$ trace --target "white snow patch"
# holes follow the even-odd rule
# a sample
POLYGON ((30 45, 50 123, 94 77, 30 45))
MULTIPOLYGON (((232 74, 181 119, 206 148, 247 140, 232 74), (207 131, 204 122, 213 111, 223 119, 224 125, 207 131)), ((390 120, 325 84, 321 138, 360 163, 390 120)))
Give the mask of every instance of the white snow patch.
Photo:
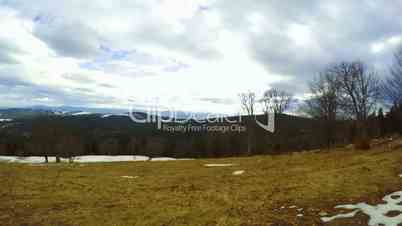
POLYGON ((105 162, 122 162, 141 161, 148 161, 150 158, 146 156, 137 156, 119 155, 115 156, 97 155, 90 155, 86 156, 82 156, 74 157, 74 162, 82 163, 86 163, 105 162))
POLYGON ((87 115, 93 114, 90 112, 79 112, 71 114, 73 116, 87 115))
POLYGON ((344 214, 339 214, 335 216, 331 217, 322 217, 321 219, 324 223, 332 221, 336 219, 349 218, 351 218, 355 216, 360 210, 356 210, 350 213, 344 214))
POLYGON ((402 205, 400 205, 402 201, 402 191, 398 191, 388 195, 383 198, 383 200, 387 204, 379 204, 374 206, 364 203, 360 203, 353 205, 339 205, 334 208, 339 208, 351 210, 355 210, 353 212, 345 214, 341 214, 331 217, 323 217, 320 219, 324 222, 328 222, 336 219, 343 218, 351 218, 355 216, 359 212, 361 212, 369 217, 370 219, 368 223, 369 226, 381 225, 390 226, 396 226, 402 223, 402 214, 395 216, 389 217, 385 215, 391 211, 402 212, 402 205))
POLYGON ((11 122, 14 120, 12 119, 0 119, 0 122, 11 122))
MULTIPOLYGON (((12 156, 0 156, 0 162, 19 163, 25 163, 36 164, 45 163, 45 157, 39 156, 22 157, 12 156)), ((48 162, 56 162, 56 157, 48 157, 48 162)), ((68 162, 68 159, 64 158, 59 159, 63 162, 68 162)))
POLYGON ((195 159, 187 158, 179 158, 179 159, 168 157, 157 157, 155 158, 151 158, 150 161, 184 161, 193 160, 195 159))
POLYGON ((228 164, 204 164, 204 166, 209 167, 225 167, 234 166, 234 164, 230 164, 232 163, 228 164))
POLYGON ((128 118, 128 114, 123 114, 125 113, 121 114, 106 114, 101 116, 101 118, 108 118, 114 116, 127 116, 128 118))
MULTIPOLYGON (((73 158, 73 162, 80 163, 85 163, 108 162, 121 162, 142 161, 148 161, 150 158, 146 156, 122 156, 124 155, 116 156, 101 156, 90 155, 86 156, 78 156, 73 158)), ((0 162, 17 163, 27 163, 34 164, 45 163, 45 157, 41 156, 20 157, 14 156, 0 156, 0 162)), ((48 157, 48 161, 52 163, 56 161, 56 157, 48 157)), ((69 162, 69 158, 61 158, 60 160, 63 162, 69 162)))
POLYGON ((14 161, 15 157, 7 156, 0 156, 0 162, 13 162, 14 161))
MULTIPOLYGON (((72 158, 73 162, 78 163, 85 163, 108 162, 125 162, 148 161, 175 161, 190 160, 194 159, 178 159, 167 157, 151 158, 147 156, 143 156, 121 155, 112 156, 104 155, 87 155, 85 156, 77 156, 72 158)), ((0 162, 19 163, 23 163, 36 164, 45 163, 45 157, 41 156, 20 157, 16 156, 0 156, 0 162)), ((56 162, 56 157, 48 157, 48 162, 52 163, 56 162)), ((61 162, 69 162, 69 158, 60 158, 61 162)))
POLYGON ((159 157, 155 158, 152 158, 151 161, 175 161, 178 159, 167 157, 159 157))
POLYGON ((237 170, 239 171, 235 171, 231 174, 234 175, 240 175, 244 174, 245 171, 243 170, 237 170))

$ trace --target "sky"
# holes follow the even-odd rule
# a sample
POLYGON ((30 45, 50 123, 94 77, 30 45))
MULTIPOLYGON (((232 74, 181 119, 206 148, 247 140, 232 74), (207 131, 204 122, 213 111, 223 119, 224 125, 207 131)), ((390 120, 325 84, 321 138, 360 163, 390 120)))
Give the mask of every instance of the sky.
POLYGON ((341 0, 193 0, 93 0, 89 1, 75 0, 66 1, 60 0, 0 0, 0 107, 21 107, 34 105, 102 107, 121 108, 154 106, 185 111, 232 113, 240 111, 238 93, 252 91, 259 95, 269 88, 276 87, 290 92, 300 98, 308 92, 308 83, 322 70, 329 65, 341 61, 361 60, 376 69, 381 77, 387 76, 393 58, 393 54, 402 42, 402 1, 363 0, 359 1, 341 0))

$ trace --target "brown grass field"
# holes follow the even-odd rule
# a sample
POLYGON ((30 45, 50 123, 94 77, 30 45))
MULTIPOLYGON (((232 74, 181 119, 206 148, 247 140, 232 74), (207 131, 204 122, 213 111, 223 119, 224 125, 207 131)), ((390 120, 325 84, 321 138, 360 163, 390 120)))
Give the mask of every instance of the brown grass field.
MULTIPOLYGON (((334 205, 360 202, 377 203, 385 194, 402 189, 402 179, 398 176, 402 171, 402 155, 401 140, 395 140, 391 143, 374 146, 370 151, 361 151, 345 148, 328 151, 318 151, 279 155, 238 158, 192 160, 188 161, 74 164, 25 165, 0 163, 0 225, 165 225, 322 225, 319 214, 326 211, 330 216, 340 211, 333 209, 334 205), (229 167, 204 167, 205 163, 234 163, 229 167), (235 170, 245 170, 243 175, 231 175, 235 170), (135 178, 125 178, 121 176, 132 176, 135 178), (288 208, 294 204, 297 208, 288 208), (303 208, 299 213, 298 208, 303 208)), ((359 215, 353 219, 336 220, 325 225, 367 225, 367 217, 359 215)))

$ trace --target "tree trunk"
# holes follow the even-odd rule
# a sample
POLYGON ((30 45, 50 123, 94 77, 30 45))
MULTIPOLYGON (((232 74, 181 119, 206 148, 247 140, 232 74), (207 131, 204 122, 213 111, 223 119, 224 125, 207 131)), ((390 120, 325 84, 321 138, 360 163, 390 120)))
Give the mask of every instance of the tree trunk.
POLYGON ((251 135, 249 131, 247 133, 247 138, 248 136, 247 141, 247 155, 251 155, 252 151, 251 139, 251 135))
POLYGON ((247 119, 247 151, 247 155, 252 155, 252 154, 254 150, 254 127, 253 127, 251 119, 247 119))

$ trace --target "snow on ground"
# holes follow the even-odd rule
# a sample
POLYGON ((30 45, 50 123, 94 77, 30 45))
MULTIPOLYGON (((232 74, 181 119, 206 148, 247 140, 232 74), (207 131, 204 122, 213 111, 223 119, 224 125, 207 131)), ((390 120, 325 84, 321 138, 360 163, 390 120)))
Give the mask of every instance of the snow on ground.
POLYGON ((232 163, 228 164, 204 164, 204 166, 209 167, 225 167, 234 166, 234 164, 230 164, 232 163))
POLYGON ((74 162, 82 163, 101 162, 122 162, 141 161, 148 161, 150 158, 146 156, 126 156, 122 155, 114 156, 106 156, 98 155, 100 156, 94 155, 90 155, 86 156, 80 156, 74 157, 74 162))
POLYGON ((193 160, 195 159, 185 158, 179 159, 167 157, 158 157, 154 158, 151 158, 150 161, 180 161, 189 160, 193 160))
POLYGON ((13 119, 0 119, 0 122, 9 122, 13 121, 13 119))
MULTIPOLYGON (((34 164, 45 163, 45 157, 39 156, 22 157, 12 156, 0 156, 0 162, 19 163, 27 163, 34 164)), ((56 162, 56 158, 54 157, 48 157, 48 161, 51 162, 56 162)), ((68 162, 68 159, 62 158, 61 157, 61 161, 64 162, 68 162)))
POLYGON ((103 118, 108 118, 114 116, 127 116, 128 118, 128 114, 123 114, 125 113, 121 114, 105 114, 100 117, 103 118))
POLYGON ((79 112, 71 114, 73 116, 87 115, 93 114, 90 112, 79 112))
MULTIPOLYGON (((78 156, 73 158, 73 161, 77 163, 85 163, 106 162, 119 162, 144 161, 148 161, 150 158, 146 156, 91 156, 87 155, 89 156, 78 156)), ((19 163, 28 163, 32 164, 45 163, 45 157, 41 156, 20 157, 14 156, 0 156, 0 162, 19 163)), ((48 157, 49 162, 56 162, 56 158, 54 157, 48 157)), ((70 160, 66 158, 61 158, 62 163, 63 162, 67 162, 70 160)))
MULTIPOLYGON (((354 211, 349 213, 343 214, 339 214, 332 217, 322 217, 321 219, 324 223, 332 221, 336 219, 349 218, 351 218, 355 216, 359 211, 360 210, 354 210, 354 211)), ((334 208, 336 208, 340 207, 338 206, 336 207, 334 208)))
POLYGON ((231 174, 234 175, 240 175, 244 174, 245 171, 243 170, 237 170, 239 171, 235 171, 231 174))
MULTIPOLYGON (((72 158, 74 163, 85 163, 108 162, 122 162, 145 161, 170 161, 189 160, 193 159, 178 159, 167 157, 151 158, 147 156, 142 156, 120 155, 115 156, 99 155, 88 155, 84 156, 77 156, 72 158)), ((45 157, 41 156, 20 157, 14 156, 0 156, 0 162, 19 163, 27 163, 34 164, 45 163, 45 157)), ((56 162, 56 157, 48 157, 49 162, 56 162)), ((61 162, 69 162, 69 158, 61 158, 61 162)))
POLYGON ((398 191, 388 195, 383 198, 384 204, 379 204, 374 206, 364 203, 360 203, 352 205, 339 205, 334 208, 340 209, 353 210, 353 212, 348 213, 344 214, 340 214, 330 217, 323 217, 320 219, 324 222, 329 222, 336 219, 345 218, 351 218, 360 212, 370 217, 368 224, 370 226, 382 225, 387 226, 397 226, 402 223, 402 191, 398 191))
POLYGON ((149 161, 174 161, 178 159, 167 157, 156 157, 158 158, 153 158, 149 161))

